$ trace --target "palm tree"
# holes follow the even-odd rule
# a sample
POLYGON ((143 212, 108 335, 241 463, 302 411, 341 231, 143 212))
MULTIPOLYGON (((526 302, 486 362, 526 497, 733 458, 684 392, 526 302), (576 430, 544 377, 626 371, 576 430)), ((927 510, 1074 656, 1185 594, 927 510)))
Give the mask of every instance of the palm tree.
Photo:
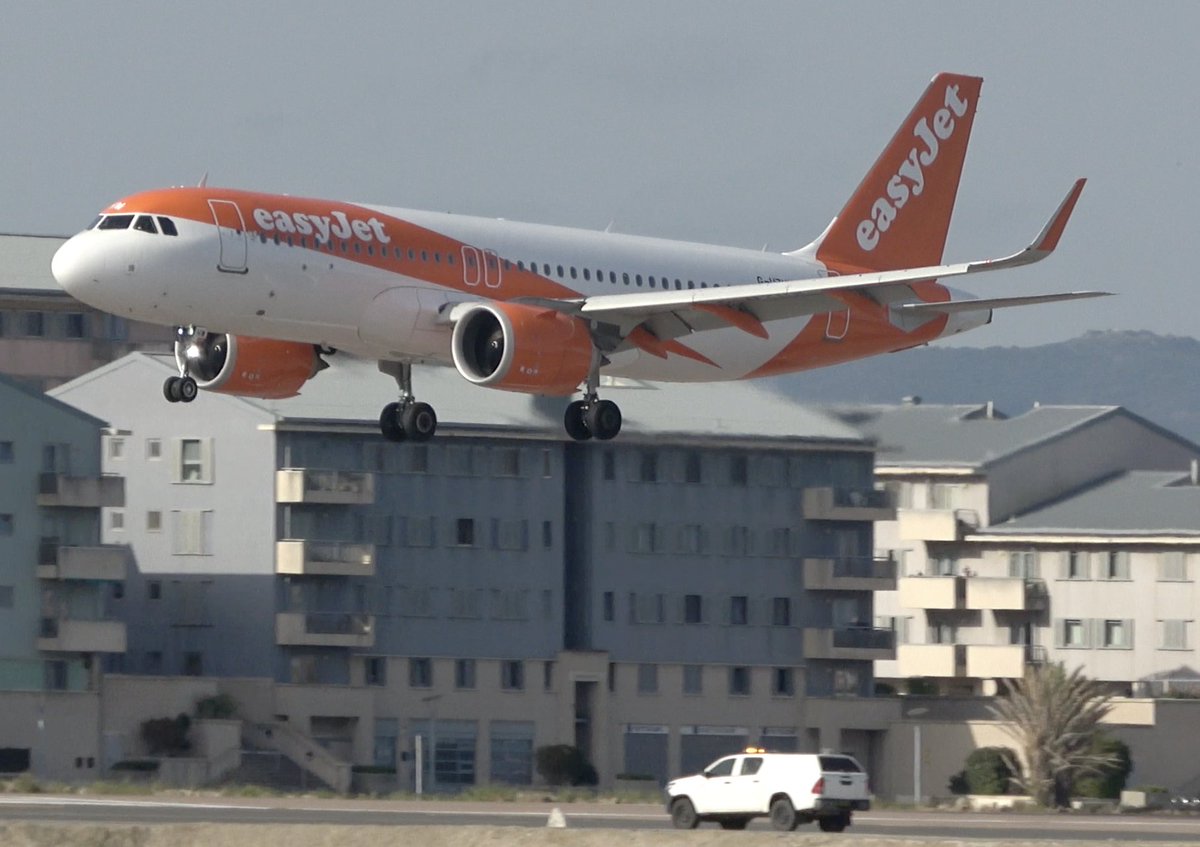
POLYGON ((1084 677, 1079 668, 1067 673, 1062 663, 1027 666, 1023 680, 1014 682, 1007 696, 999 698, 989 710, 1005 724, 1004 731, 1017 743, 1025 762, 1025 769, 1016 761, 1007 762, 1015 775, 1014 782, 1029 794, 1038 805, 1062 807, 1069 804, 1071 788, 1077 776, 1095 772, 1111 762, 1112 756, 1093 751, 1093 743, 1101 721, 1111 708, 1110 699, 1099 682, 1084 677))

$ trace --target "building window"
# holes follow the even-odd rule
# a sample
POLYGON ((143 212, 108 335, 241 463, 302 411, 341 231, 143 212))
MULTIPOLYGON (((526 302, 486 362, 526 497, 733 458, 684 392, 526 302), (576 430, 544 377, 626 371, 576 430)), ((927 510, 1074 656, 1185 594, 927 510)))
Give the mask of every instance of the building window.
POLYGON ((753 534, 750 527, 741 525, 728 527, 724 554, 732 556, 750 556, 753 551, 753 534))
POLYGON ((790 597, 774 597, 772 600, 772 625, 777 626, 791 626, 790 603, 790 597))
POLYGON ((456 522, 455 546, 473 547, 475 544, 475 521, 471 518, 459 518, 456 522))
POLYGON ((1080 551, 1068 551, 1065 555, 1064 571, 1063 578, 1070 580, 1086 580, 1090 578, 1089 571, 1088 554, 1080 551))
POLYGON ((735 455, 730 458, 730 483, 735 486, 743 487, 748 484, 748 458, 744 455, 735 455))
POLYGON ((683 617, 684 623, 691 624, 699 624, 703 622, 702 596, 698 594, 688 594, 684 596, 683 617))
POLYGON ((652 694, 658 692, 658 666, 655 664, 647 664, 643 663, 638 665, 638 675, 637 677, 638 693, 645 694, 652 694))
POLYGON ((43 666, 43 677, 44 687, 48 690, 67 690, 69 676, 67 662, 63 660, 47 660, 43 666))
POLYGON ((605 591, 602 596, 602 617, 605 622, 613 622, 615 619, 615 594, 611 591, 605 591))
POLYGON ((789 697, 794 695, 794 674, 792 668, 781 667, 777 667, 772 670, 772 695, 789 697))
POLYGON ((150 650, 145 653, 143 659, 143 668, 145 673, 150 674, 161 674, 163 666, 163 655, 161 651, 157 650, 150 650))
POLYGON ((552 691, 553 687, 554 667, 554 663, 551 659, 543 662, 543 687, 545 691, 552 691))
POLYGON ((729 694, 739 696, 748 696, 751 692, 751 685, 750 668, 743 666, 734 666, 729 669, 729 694))
POLYGON ((1172 620, 1160 620, 1160 649, 1169 650, 1191 650, 1191 637, 1192 621, 1179 619, 1172 620))
POLYGON ((1130 649, 1133 645, 1132 631, 1133 627, 1133 620, 1104 620, 1102 627, 1102 647, 1112 649, 1130 649))
POLYGON ((690 694, 697 695, 702 694, 703 688, 703 665, 688 664, 683 666, 683 672, 682 689, 684 694, 690 694))
POLYGON ((172 551, 174 555, 198 555, 205 556, 212 555, 213 512, 209 510, 202 511, 194 510, 172 510, 172 551))
POLYGON ((735 595, 730 598, 729 613, 729 621, 731 625, 748 625, 748 597, 745 595, 735 595))
POLYGON ((194 676, 198 677, 203 675, 203 656, 201 652, 195 651, 186 651, 183 656, 182 675, 187 676, 194 676))
POLYGON ((86 319, 84 314, 80 313, 68 313, 64 315, 64 331, 65 337, 72 339, 81 339, 85 337, 86 333, 86 319))
POLYGON ((161 459, 162 453, 162 441, 158 438, 148 438, 145 443, 146 451, 146 458, 149 460, 157 460, 161 459))
POLYGON ((493 455, 495 475, 505 477, 516 477, 520 475, 520 452, 518 448, 497 448, 493 455))
POLYGON ((685 482, 689 484, 702 484, 702 457, 700 453, 696 452, 688 452, 684 458, 684 474, 685 482))
POLYGON ((1029 579, 1038 577, 1037 551, 1013 551, 1009 553, 1008 576, 1012 578, 1018 578, 1029 579))
POLYGON ((658 458, 656 453, 651 451, 643 451, 640 456, 639 475, 639 481, 646 483, 658 482, 658 458))
POLYGON ((1159 581, 1188 581, 1187 561, 1183 552, 1170 552, 1159 555, 1159 572, 1158 577, 1159 581))
POLYGON ((162 585, 160 580, 151 580, 146 583, 147 595, 147 599, 153 601, 160 600, 162 595, 162 585))
POLYGON ((14 531, 14 516, 10 513, 0 513, 0 536, 11 536, 14 531))
POLYGON ((120 460, 125 458, 125 438, 117 436, 111 436, 107 439, 108 443, 108 458, 111 460, 120 460))
POLYGON ((364 676, 365 684, 369 686, 386 686, 386 675, 387 661, 385 657, 377 656, 369 656, 364 658, 364 676))
POLYGON ((542 522, 542 541, 544 549, 550 549, 553 545, 553 525, 551 521, 547 520, 542 522))
POLYGON ((14 460, 14 445, 12 441, 0 441, 0 464, 11 464, 14 460))
POLYGON ((208 483, 212 481, 212 439, 180 439, 175 442, 178 452, 178 459, 175 470, 175 481, 183 483, 208 483))
POLYGON ((459 659, 455 661, 455 688, 462 690, 470 690, 476 688, 476 665, 474 659, 459 659))
POLYGON ((119 509, 114 509, 109 511, 109 528, 114 531, 123 531, 125 527, 124 511, 119 509))
POLYGON ((1061 623, 1061 646, 1067 648, 1078 648, 1087 647, 1089 643, 1087 621, 1080 619, 1064 619, 1061 623))
POLYGON ((146 512, 146 528, 147 532, 161 532, 162 526, 162 512, 157 510, 152 510, 146 512))
POLYGON ((36 311, 27 311, 22 314, 22 334, 28 337, 43 337, 45 334, 45 322, 43 313, 36 311))
POLYGON ((432 687, 433 681, 433 673, 432 662, 430 658, 409 658, 409 686, 415 688, 428 688, 432 687))
POLYGON ((506 660, 501 662, 500 666, 501 682, 501 688, 505 690, 524 690, 524 665, 522 661, 518 660, 506 660))
POLYGON ((842 667, 835 669, 833 679, 833 687, 835 696, 861 696, 863 677, 859 670, 855 668, 842 667))
POLYGON ((1100 578, 1108 580, 1130 580, 1129 555, 1126 551, 1108 551, 1102 554, 1101 571, 1100 578))

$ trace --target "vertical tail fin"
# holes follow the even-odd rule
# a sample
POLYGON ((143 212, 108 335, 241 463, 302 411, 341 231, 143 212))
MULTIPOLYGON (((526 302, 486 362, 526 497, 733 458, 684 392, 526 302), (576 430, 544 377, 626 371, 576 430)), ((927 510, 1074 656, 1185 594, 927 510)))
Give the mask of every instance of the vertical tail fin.
POLYGON ((826 233, 808 249, 830 269, 845 272, 896 269, 940 265, 982 82, 978 77, 938 73, 826 233))

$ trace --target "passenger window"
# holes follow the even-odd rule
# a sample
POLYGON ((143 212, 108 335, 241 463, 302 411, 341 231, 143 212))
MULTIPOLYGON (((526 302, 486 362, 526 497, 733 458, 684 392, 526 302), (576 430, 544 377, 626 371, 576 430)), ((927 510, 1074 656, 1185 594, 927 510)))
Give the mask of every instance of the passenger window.
POLYGON ((440 264, 441 262, 441 256, 440 251, 435 251, 433 255, 435 263, 440 264))
POLYGON ((544 275, 548 277, 551 273, 550 264, 543 264, 544 275))
POLYGON ((610 271, 609 275, 610 281, 611 283, 616 284, 616 276, 615 272, 610 271))
POLYGON ((762 757, 747 757, 742 760, 742 765, 740 771, 740 775, 754 775, 758 773, 761 768, 763 761, 762 757))
POLYGON ((577 279, 577 272, 575 267, 571 266, 569 270, 570 272, 570 277, 573 279, 577 279))
POLYGON ((169 236, 177 236, 178 234, 177 229, 174 223, 170 218, 159 216, 157 220, 162 233, 169 236))
POLYGON ((648 285, 652 288, 656 287, 656 282, 654 276, 648 276, 648 285))
POLYGON ((453 266, 455 263, 454 255, 451 253, 447 253, 447 264, 453 266))
POLYGON ((624 272, 622 275, 624 285, 628 286, 630 283, 630 278, 628 273, 624 272))
POLYGON ((690 289, 694 289, 694 281, 690 280, 688 280, 687 284, 687 288, 690 289))
POLYGON ((677 290, 681 290, 682 287, 680 279, 676 278, 674 282, 676 291, 677 290))
POLYGON ((719 761, 706 771, 707 775, 711 777, 731 776, 736 759, 734 758, 727 758, 719 761))
POLYGON ((428 251, 422 250, 420 256, 421 254, 421 262, 428 262, 428 251))
POLYGON ((408 252, 408 259, 410 260, 414 260, 415 258, 415 252, 413 249, 409 249, 408 252))
POLYGON ((133 220, 133 215, 124 214, 126 215, 111 215, 104 218, 98 225, 98 229, 103 230, 123 230, 129 228, 133 220))
POLYGON ((557 274, 560 279, 564 276, 563 266, 558 264, 557 269, 557 274))
POLYGON ((584 267, 583 272, 583 277, 585 281, 590 281, 590 270, 584 267))
POLYGON ((636 277, 636 285, 640 288, 643 284, 643 280, 641 274, 637 274, 636 277))

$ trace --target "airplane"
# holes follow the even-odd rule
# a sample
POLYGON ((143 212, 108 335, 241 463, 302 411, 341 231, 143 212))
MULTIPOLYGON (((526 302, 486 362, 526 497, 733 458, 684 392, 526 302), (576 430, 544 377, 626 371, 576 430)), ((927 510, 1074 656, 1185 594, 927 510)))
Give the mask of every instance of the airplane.
POLYGON ((1085 184, 1080 178, 1028 248, 1001 259, 942 265, 943 251, 982 84, 980 77, 943 73, 936 75, 845 206, 818 239, 795 251, 778 253, 345 202, 199 186, 146 191, 116 201, 60 248, 51 263, 58 284, 83 302, 120 316, 176 327, 175 356, 179 371, 162 386, 168 402, 192 402, 199 389, 266 398, 293 397, 335 351, 372 359, 398 383, 398 398, 383 408, 379 427, 386 440, 426 441, 436 433, 437 413, 413 393, 412 364, 452 365, 468 382, 488 388, 552 396, 583 395, 565 405, 564 428, 573 440, 612 439, 623 422, 617 404, 599 397, 600 374, 654 381, 712 381, 756 378, 821 367, 921 345, 989 323, 994 309, 1107 295, 1100 290, 981 299, 943 285, 943 280, 1031 264, 1053 253, 1085 184))

